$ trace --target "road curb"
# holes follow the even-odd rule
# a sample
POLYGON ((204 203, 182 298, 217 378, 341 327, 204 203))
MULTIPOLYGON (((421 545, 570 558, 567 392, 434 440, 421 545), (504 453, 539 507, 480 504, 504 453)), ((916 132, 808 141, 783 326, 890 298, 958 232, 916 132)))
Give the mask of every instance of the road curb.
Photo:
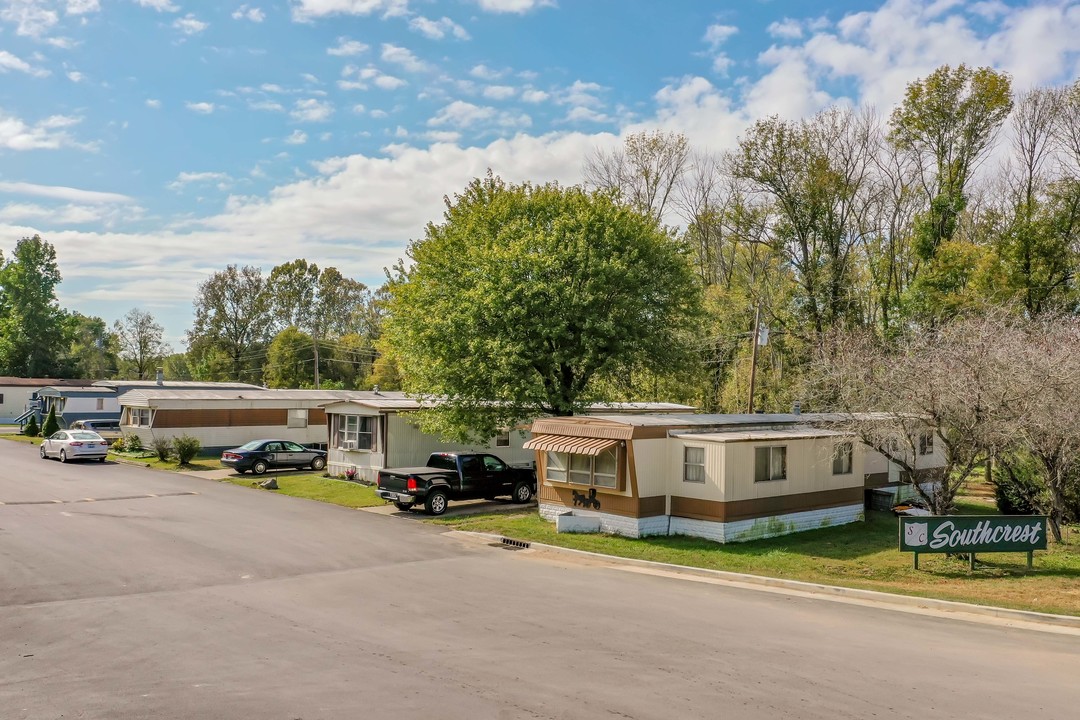
POLYGON ((751 585, 793 591, 807 594, 864 601, 908 608, 931 610, 946 614, 964 614, 1076 629, 1080 629, 1080 617, 1011 609, 976 604, 829 585, 725 571, 701 568, 615 556, 534 542, 516 540, 502 535, 469 531, 448 531, 448 534, 460 534, 497 542, 508 541, 508 545, 520 547, 524 546, 599 560, 611 564, 619 564, 717 580, 732 584, 751 585))

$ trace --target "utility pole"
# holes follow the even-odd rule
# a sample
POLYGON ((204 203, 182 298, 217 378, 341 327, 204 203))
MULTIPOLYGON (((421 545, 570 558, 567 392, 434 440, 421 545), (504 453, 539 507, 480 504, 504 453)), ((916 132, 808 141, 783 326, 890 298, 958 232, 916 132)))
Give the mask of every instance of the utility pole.
POLYGON ((750 376, 747 410, 747 414, 753 414, 754 410, 754 404, 756 373, 756 364, 758 352, 758 345, 760 326, 760 303, 756 309, 755 313, 754 328, 751 336, 752 344, 752 350, 750 376))

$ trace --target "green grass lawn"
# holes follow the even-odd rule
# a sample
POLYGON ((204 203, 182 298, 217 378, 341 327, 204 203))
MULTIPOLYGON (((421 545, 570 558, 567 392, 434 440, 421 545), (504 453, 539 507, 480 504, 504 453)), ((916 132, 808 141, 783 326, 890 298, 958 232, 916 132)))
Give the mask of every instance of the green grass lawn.
POLYGON ((41 437, 31 437, 21 434, 0 434, 0 439, 37 445, 41 442, 41 437))
POLYGON ((347 481, 328 478, 316 473, 294 475, 282 475, 272 474, 260 476, 255 480, 250 476, 224 478, 223 482, 249 487, 257 487, 257 483, 272 477, 276 478, 280 489, 264 491, 336 504, 352 508, 358 508, 382 505, 386 502, 376 495, 374 488, 347 481))
MULTIPOLYGON (((1080 615, 1080 528, 1073 527, 1065 543, 1035 553, 1035 570, 1027 573, 1025 553, 988 554, 978 556, 978 569, 969 576, 966 561, 941 555, 921 555, 919 571, 912 569, 912 554, 898 552, 898 520, 890 513, 869 513, 866 522, 792 534, 781 537, 742 543, 720 544, 697 538, 670 536, 636 539, 597 534, 557 534, 554 526, 533 512, 434 519, 430 521, 453 529, 495 533, 512 538, 623 557, 872 590, 1071 615, 1080 615)), ((987 514, 995 511, 984 502, 963 502, 960 509, 963 514, 987 514)))

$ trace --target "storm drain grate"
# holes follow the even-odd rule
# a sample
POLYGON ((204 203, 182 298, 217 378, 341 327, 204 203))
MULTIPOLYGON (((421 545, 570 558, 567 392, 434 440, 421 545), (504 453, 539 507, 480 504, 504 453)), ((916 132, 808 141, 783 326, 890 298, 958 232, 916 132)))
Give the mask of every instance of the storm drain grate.
POLYGON ((529 542, 511 539, 504 537, 501 540, 502 545, 508 549, 527 549, 531 546, 529 542))

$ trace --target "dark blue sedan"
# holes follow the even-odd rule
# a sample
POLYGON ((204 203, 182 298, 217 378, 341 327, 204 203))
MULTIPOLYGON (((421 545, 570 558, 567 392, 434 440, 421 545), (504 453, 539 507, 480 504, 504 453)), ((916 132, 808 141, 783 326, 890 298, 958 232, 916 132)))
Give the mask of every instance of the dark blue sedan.
POLYGON ((305 447, 297 443, 286 440, 264 439, 249 442, 237 448, 224 451, 220 459, 221 463, 233 468, 240 473, 250 471, 258 476, 273 468, 292 468, 296 469, 309 468, 316 471, 324 469, 327 461, 327 451, 305 447))

